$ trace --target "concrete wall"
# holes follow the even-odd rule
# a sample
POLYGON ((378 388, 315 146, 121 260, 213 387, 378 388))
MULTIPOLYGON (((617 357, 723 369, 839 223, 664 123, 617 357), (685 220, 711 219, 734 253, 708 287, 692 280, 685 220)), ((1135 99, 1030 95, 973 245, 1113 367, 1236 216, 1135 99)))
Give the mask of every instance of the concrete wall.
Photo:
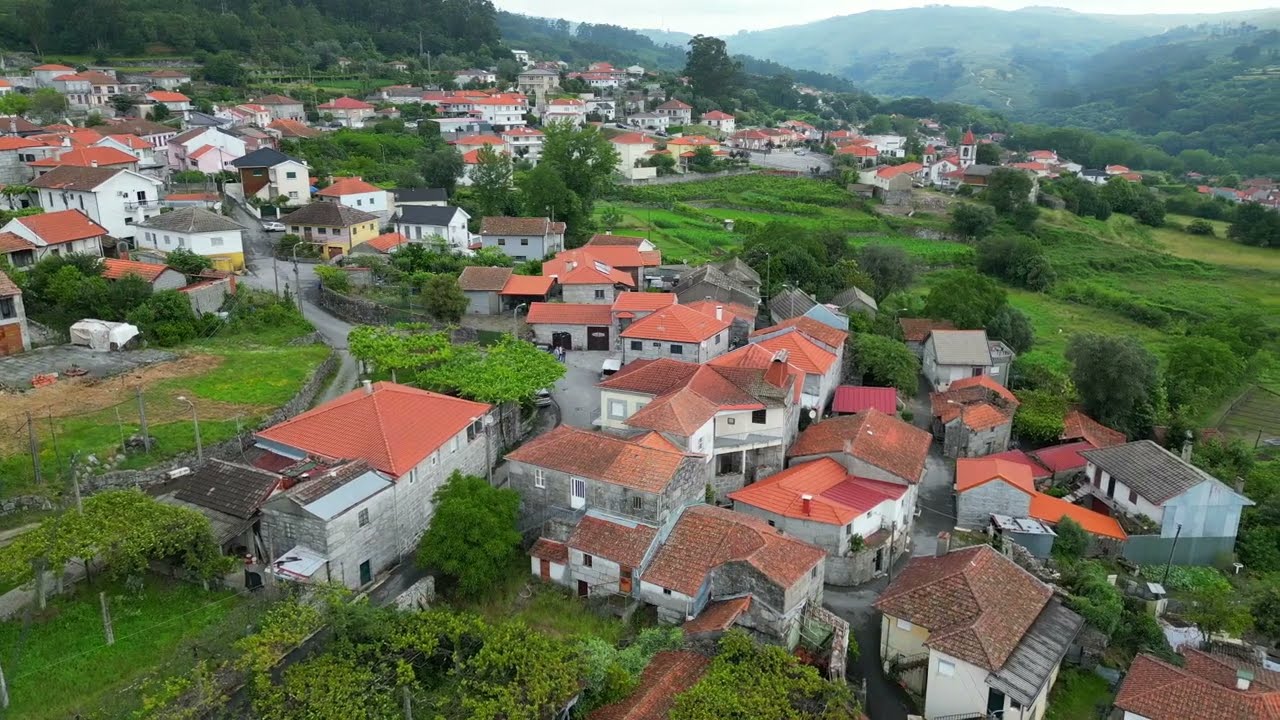
POLYGON ((660 359, 665 358, 687 362, 704 363, 728 351, 729 347, 728 337, 730 329, 726 328, 707 340, 700 343, 686 343, 646 338, 620 338, 624 363, 639 359, 660 359), (672 347, 679 347, 679 352, 672 352, 672 347))
POLYGON ((887 670, 894 658, 902 657, 906 658, 928 652, 924 644, 929 636, 929 631, 925 628, 884 613, 881 618, 880 646, 885 649, 882 655, 882 661, 887 670))
POLYGON ((614 284, 604 283, 602 284, 570 284, 562 285, 563 302, 573 304, 601 304, 612 305, 617 296, 614 284))
MULTIPOLYGON (((550 577, 550 581, 563 585, 569 585, 567 570, 566 566, 559 563, 551 562, 549 565, 550 577)), ((536 578, 541 578, 541 560, 536 557, 531 557, 531 574, 536 578)))
POLYGON ((184 291, 194 312, 198 315, 202 315, 220 310, 228 294, 232 292, 231 287, 232 283, 231 278, 222 278, 207 284, 184 291))
POLYGON ((564 325, 535 323, 530 323, 529 328, 533 331, 535 339, 538 343, 550 344, 555 334, 561 332, 568 332, 572 339, 572 349, 577 350, 584 350, 587 346, 587 325, 564 325))
POLYGON ((489 291, 463 291, 469 303, 466 310, 466 314, 496 314, 501 312, 501 297, 497 292, 489 291))
POLYGON ((959 417, 946 424, 943 431, 944 453, 947 457, 980 457, 1008 450, 1011 434, 1011 422, 1006 423, 982 430, 971 430, 959 417))
POLYGON ((998 480, 992 480, 957 495, 957 526, 970 529, 980 529, 988 525, 992 512, 1017 518, 1028 517, 1031 498, 1027 493, 1008 483, 998 480))
MULTIPOLYGON (((329 570, 335 581, 351 588, 359 587, 359 566, 369 560, 372 574, 375 578, 397 562, 400 548, 396 541, 399 531, 395 503, 396 488, 388 488, 329 521, 327 525, 329 556, 329 570), (363 510, 368 510, 369 522, 362 528, 359 524, 359 514, 363 510)), ((276 552, 283 552, 290 549, 277 547, 276 552)))
POLYGON ((934 651, 930 651, 925 709, 925 716, 930 718, 967 713, 981 713, 987 709, 987 696, 989 689, 985 681, 989 671, 960 659, 934 651), (952 668, 947 675, 940 667, 952 668))

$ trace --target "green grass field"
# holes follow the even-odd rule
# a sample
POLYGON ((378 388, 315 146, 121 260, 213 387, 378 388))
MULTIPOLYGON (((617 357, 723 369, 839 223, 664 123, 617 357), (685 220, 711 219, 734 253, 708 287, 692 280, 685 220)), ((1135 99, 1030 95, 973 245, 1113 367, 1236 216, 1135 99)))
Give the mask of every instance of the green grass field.
POLYGON ((74 717, 123 717, 118 708, 136 706, 139 693, 135 683, 164 664, 175 663, 180 667, 193 655, 190 647, 194 642, 205 655, 228 633, 237 637, 244 627, 225 622, 243 599, 229 591, 206 592, 192 585, 169 586, 159 579, 150 578, 139 596, 128 593, 120 586, 80 586, 74 594, 52 599, 48 609, 26 627, 20 618, 0 623, 0 645, 11 701, 7 716, 35 720, 50 720, 74 717), (108 646, 105 641, 97 593, 104 588, 109 594, 116 644, 108 646))
POLYGON ((1105 680, 1091 673, 1067 667, 1061 671, 1049 698, 1046 720, 1095 720, 1100 717, 1097 707, 1109 704, 1112 699, 1112 694, 1105 680))

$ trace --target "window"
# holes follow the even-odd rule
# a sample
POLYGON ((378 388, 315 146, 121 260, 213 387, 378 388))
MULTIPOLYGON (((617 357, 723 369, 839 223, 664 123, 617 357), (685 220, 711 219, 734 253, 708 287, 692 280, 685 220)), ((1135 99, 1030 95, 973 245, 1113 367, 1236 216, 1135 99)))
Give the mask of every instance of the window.
POLYGON ((544 471, 537 467, 534 471, 534 487, 540 489, 546 487, 545 476, 544 471))
POLYGON ((670 353, 674 355, 683 355, 683 346, 678 344, 672 344, 670 347, 670 353))
POLYGON ((605 291, 602 289, 595 289, 594 292, 594 299, 600 300, 605 298, 605 291))
POLYGON ((766 424, 767 420, 767 410, 762 409, 753 411, 751 415, 751 420, 752 424, 766 424))
POLYGON ((318 228, 314 231, 318 234, 323 235, 327 234, 327 228, 321 227, 318 228))
POLYGON ((16 317, 16 309, 14 301, 12 298, 0 298, 0 319, 11 319, 16 317))
POLYGON ((418 472, 416 468, 411 469, 409 474, 408 479, 409 484, 413 484, 417 478, 417 472, 418 472))
POLYGON ((631 505, 633 511, 642 511, 644 508, 644 502, 642 496, 633 496, 631 505))
POLYGON ((911 622, 904 619, 898 618, 896 624, 898 629, 906 631, 910 631, 914 628, 911 622))
POLYGON ((726 419, 726 423, 729 425, 735 425, 736 423, 736 418, 730 417, 726 419))
POLYGON ((815 578, 817 577, 818 567, 816 566, 811 569, 811 578, 815 578))
POLYGON ((438 462, 438 457, 439 457, 438 453, 433 453, 430 458, 430 464, 434 467, 438 462))
POLYGON ((358 523, 361 528, 368 525, 370 521, 369 516, 369 509, 361 509, 358 514, 358 523))
POLYGON ((627 416, 626 411, 626 402, 621 400, 608 400, 608 415, 610 419, 624 420, 627 416))
POLYGON ((224 238, 220 237, 214 237, 210 239, 210 243, 211 247, 220 247, 224 245, 224 238))
POLYGON ((653 342, 652 345, 653 348, 660 348, 661 346, 661 342, 653 342))
POLYGON ((498 246, 505 246, 505 238, 498 238, 497 243, 498 246))
POLYGON ((630 349, 636 351, 641 351, 643 347, 642 341, 634 340, 630 342, 630 349))
POLYGON ((125 224, 127 225, 131 225, 135 222, 134 218, 130 217, 126 217, 125 220, 125 224))
POLYGON ((848 534, 852 534, 852 523, 849 523, 845 528, 845 533, 848 534))
POLYGON ((256 169, 252 171, 252 176, 255 177, 262 177, 264 172, 264 171, 260 169, 256 169))
POLYGON ((717 334, 714 339, 714 344, 718 345, 721 344, 722 338, 721 334, 717 334))
POLYGON ((717 475, 728 475, 741 473, 743 468, 743 453, 739 452, 730 452, 717 456, 717 475))
POLYGON ((585 506, 586 486, 586 482, 583 478, 571 477, 571 508, 575 509, 585 506))
POLYGON ((593 557, 589 554, 584 553, 582 560, 583 566, 589 568, 593 567, 593 557))
POLYGON ((179 237, 178 236, 177 243, 179 248, 183 248, 186 247, 185 240, 185 238, 179 237))
POLYGON ((668 596, 672 595, 672 590, 667 588, 663 588, 662 591, 664 595, 668 596))
POLYGON ((284 176, 288 179, 296 179, 297 175, 296 171, 287 171, 284 176))
POLYGON ((520 241, 520 245, 524 246, 528 246, 529 242, 528 238, 521 238, 520 241))
POLYGON ((298 197, 298 192, 296 191, 289 191, 288 194, 289 198, 293 199, 297 199, 298 197))
POLYGON ((1136 504, 1138 496, 1135 490, 1130 489, 1128 496, 1128 500, 1130 504, 1136 504))
POLYGON ((450 453, 456 452, 459 446, 459 440, 457 434, 451 438, 450 443, 450 453))
POLYGON ((294 234, 300 234, 301 230, 299 226, 291 226, 291 232, 294 234))
POLYGON ((171 240, 170 236, 166 235, 164 237, 164 244, 167 246, 171 244, 171 240))
POLYGON ((84 209, 84 203, 83 196, 78 196, 78 200, 81 211, 82 210, 84 209))
POLYGON ((949 677, 954 676, 956 667, 954 663, 949 661, 940 659, 938 663, 938 673, 940 676, 949 677))
POLYGON ((357 199, 356 202, 357 202, 357 206, 362 206, 363 202, 361 199, 357 199))
POLYGON ((768 520, 768 525, 771 527, 776 527, 776 522, 773 520, 768 520))

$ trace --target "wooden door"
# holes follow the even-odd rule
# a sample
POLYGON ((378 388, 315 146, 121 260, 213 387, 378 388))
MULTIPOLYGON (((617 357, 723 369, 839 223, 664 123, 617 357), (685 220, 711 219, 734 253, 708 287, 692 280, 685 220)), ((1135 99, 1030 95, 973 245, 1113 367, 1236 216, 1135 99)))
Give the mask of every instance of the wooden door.
POLYGON ((609 328, 605 326, 589 326, 587 329, 587 350, 598 351, 608 351, 610 348, 609 333, 609 328))
POLYGON ((550 581, 550 561, 546 559, 540 559, 540 578, 545 581, 550 581))
POLYGON ((632 592, 632 577, 633 571, 630 567, 621 566, 620 573, 619 588, 621 593, 628 594, 632 592))
POLYGON ((23 352, 23 341, 21 325, 18 323, 0 324, 0 356, 16 354, 23 352))
POLYGON ((578 596, 583 598, 588 597, 589 593, 589 586, 587 582, 583 580, 579 580, 577 583, 577 592, 578 596))

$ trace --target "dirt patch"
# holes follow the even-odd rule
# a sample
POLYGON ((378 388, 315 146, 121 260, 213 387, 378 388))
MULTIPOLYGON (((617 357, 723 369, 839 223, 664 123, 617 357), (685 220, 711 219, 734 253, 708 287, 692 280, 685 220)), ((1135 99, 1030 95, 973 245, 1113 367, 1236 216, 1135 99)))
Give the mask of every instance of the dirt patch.
POLYGON ((894 206, 879 204, 873 205, 874 211, 879 214, 903 217, 907 217, 919 212, 924 212, 939 216, 948 214, 952 205, 956 202, 955 196, 936 192, 923 192, 917 189, 913 192, 911 201, 908 205, 894 206))

